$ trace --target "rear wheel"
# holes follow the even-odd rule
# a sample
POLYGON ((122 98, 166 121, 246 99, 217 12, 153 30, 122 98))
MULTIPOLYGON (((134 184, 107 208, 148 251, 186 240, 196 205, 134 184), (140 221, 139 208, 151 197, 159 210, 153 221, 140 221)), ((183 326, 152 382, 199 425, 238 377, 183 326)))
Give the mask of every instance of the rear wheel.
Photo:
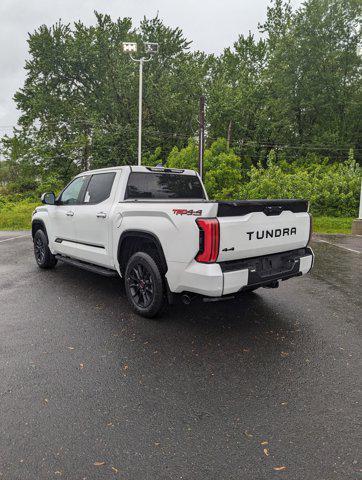
POLYGON ((163 308, 165 301, 163 277, 159 267, 154 258, 144 252, 136 252, 128 261, 125 271, 125 288, 127 297, 135 312, 142 316, 149 318, 155 317, 163 308))
POLYGON ((33 239, 34 245, 34 252, 35 258, 37 263, 40 268, 47 269, 54 268, 57 262, 57 260, 50 250, 48 246, 48 240, 46 235, 43 230, 38 229, 35 234, 33 239))

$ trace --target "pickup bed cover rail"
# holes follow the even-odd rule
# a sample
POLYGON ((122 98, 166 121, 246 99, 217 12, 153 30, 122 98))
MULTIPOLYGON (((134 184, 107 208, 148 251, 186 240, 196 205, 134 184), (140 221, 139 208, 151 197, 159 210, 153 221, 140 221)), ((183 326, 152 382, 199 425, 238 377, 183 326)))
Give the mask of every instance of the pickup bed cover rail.
POLYGON ((230 202, 226 201, 217 202, 218 204, 218 209, 217 216, 222 217, 241 215, 245 215, 254 212, 262 212, 268 215, 277 215, 284 211, 290 211, 294 213, 304 212, 308 212, 308 201, 305 200, 293 199, 288 200, 284 199, 280 199, 270 200, 262 199, 260 200, 243 200, 230 202))

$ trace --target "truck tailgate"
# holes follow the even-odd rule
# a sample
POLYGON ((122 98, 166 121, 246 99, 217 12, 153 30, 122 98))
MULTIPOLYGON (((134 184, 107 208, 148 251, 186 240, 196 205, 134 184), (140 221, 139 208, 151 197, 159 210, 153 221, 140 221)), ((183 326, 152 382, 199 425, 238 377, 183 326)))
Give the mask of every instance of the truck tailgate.
POLYGON ((218 261, 220 262, 267 255, 292 250, 304 247, 308 244, 310 233, 310 217, 307 212, 308 204, 304 201, 289 201, 285 200, 275 201, 254 201, 227 203, 220 203, 218 217, 220 228, 220 245, 218 261))

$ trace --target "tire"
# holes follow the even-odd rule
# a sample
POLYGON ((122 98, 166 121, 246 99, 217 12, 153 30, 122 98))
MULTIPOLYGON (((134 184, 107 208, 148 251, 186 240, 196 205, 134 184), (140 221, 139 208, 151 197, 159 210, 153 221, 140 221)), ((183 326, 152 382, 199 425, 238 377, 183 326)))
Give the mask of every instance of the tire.
POLYGON ((57 263, 57 259, 51 252, 48 246, 48 240, 46 235, 43 230, 39 229, 36 232, 33 239, 34 245, 34 253, 37 264, 40 268, 45 269, 49 269, 54 268, 57 263))
POLYGON ((148 318, 152 318, 161 312, 165 304, 165 293, 163 277, 160 268, 154 259, 148 253, 142 252, 137 252, 131 256, 126 266, 125 273, 125 288, 127 297, 134 311, 141 316, 148 318))

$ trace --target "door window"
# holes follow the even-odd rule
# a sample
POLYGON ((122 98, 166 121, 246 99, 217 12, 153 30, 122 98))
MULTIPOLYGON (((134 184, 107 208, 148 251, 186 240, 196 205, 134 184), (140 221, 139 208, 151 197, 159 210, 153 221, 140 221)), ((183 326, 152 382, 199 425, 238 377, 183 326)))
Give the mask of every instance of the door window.
POLYGON ((115 176, 115 172, 111 173, 105 173, 92 175, 91 179, 88 184, 85 194, 84 199, 84 203, 91 204, 96 204, 102 202, 108 198, 109 198, 115 176))
POLYGON ((78 177, 73 180, 63 191, 60 199, 60 203, 66 205, 70 205, 79 204, 81 200, 83 189, 87 180, 86 176, 82 177, 78 177))

